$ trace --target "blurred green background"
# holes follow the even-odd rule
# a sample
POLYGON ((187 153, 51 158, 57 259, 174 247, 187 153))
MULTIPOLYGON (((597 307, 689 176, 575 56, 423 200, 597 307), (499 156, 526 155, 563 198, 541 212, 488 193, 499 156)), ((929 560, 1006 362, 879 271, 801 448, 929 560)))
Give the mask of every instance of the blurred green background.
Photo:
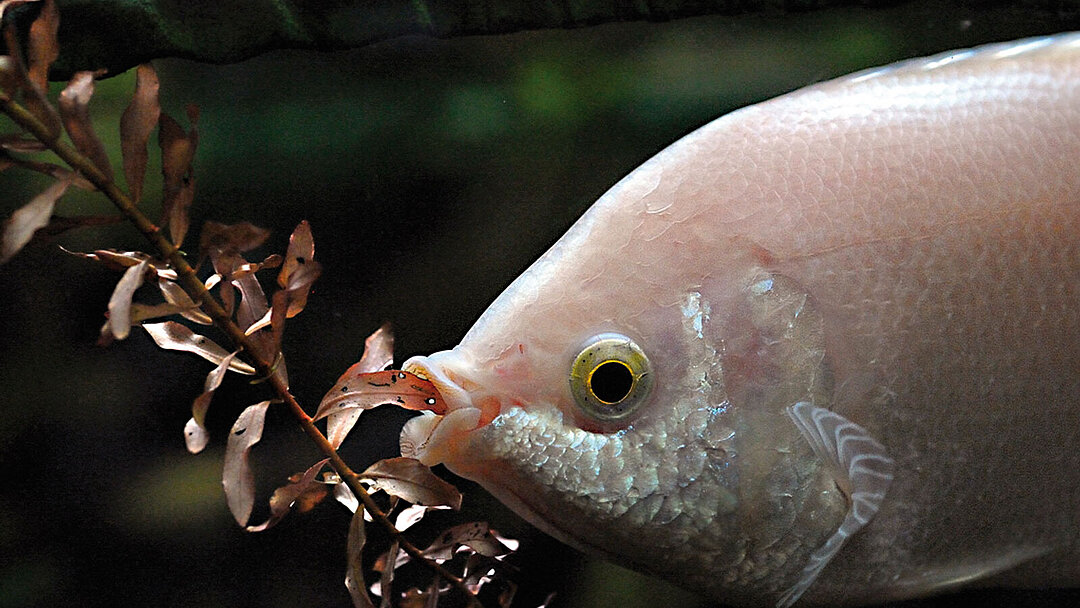
MULTIPOLYGON (((260 255, 283 250, 289 231, 303 218, 311 222, 324 272, 304 313, 290 322, 285 345, 294 392, 311 410, 341 372, 358 357, 364 337, 386 320, 395 324, 398 359, 452 347, 491 300, 614 182, 679 136, 735 108, 852 70, 983 41, 1012 37, 1009 23, 944 10, 926 14, 856 8, 790 17, 704 18, 448 40, 406 38, 347 53, 274 52, 237 65, 211 66, 176 60, 157 61, 165 109, 179 119, 187 102, 202 110, 194 222, 251 220, 275 233, 260 255)), ((342 583, 348 513, 330 502, 262 534, 246 534, 232 523, 220 487, 223 436, 242 407, 264 398, 260 389, 230 378, 210 410, 213 444, 199 456, 186 454, 181 432, 209 365, 192 356, 157 350, 143 332, 105 349, 93 345, 117 274, 62 253, 55 244, 78 250, 145 247, 134 230, 119 226, 66 235, 53 243, 33 246, 0 269, 0 556, 0 608, 51 606, 350 606, 342 583)), ((519 606, 536 606, 552 590, 564 607, 694 605, 692 596, 575 553, 531 529, 476 487, 461 481, 467 499, 462 515, 440 517, 413 536, 422 544, 450 520, 487 519, 504 534, 522 538, 519 606)), ((264 438, 254 454, 259 473, 258 522, 271 489, 315 460, 316 453, 285 413, 272 411, 264 438)), ((368 413, 343 449, 355 469, 396 453, 397 431, 407 415, 391 410, 368 413)), ((131 72, 101 82, 92 109, 118 167, 117 124, 134 82, 131 72)), ((1073 605, 1077 593, 974 592, 918 604, 1073 605)), ((49 182, 16 170, 0 172, 0 211, 7 216, 49 182)), ((62 214, 108 213, 105 199, 76 193, 60 200, 62 214)), ((147 206, 154 207, 159 179, 152 169, 147 206)), ((384 546, 372 531, 372 552, 384 546)))

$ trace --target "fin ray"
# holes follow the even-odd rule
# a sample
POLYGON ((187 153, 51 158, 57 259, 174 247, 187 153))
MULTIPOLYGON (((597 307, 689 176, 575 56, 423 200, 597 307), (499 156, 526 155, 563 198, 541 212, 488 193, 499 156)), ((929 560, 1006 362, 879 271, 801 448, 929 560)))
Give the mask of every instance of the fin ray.
POLYGON ((849 538, 869 522, 878 511, 893 478, 894 462, 888 455, 883 445, 871 437, 864 428, 829 410, 815 406, 808 402, 799 402, 787 408, 787 412, 802 435, 807 439, 816 455, 828 464, 833 471, 838 484, 850 500, 849 511, 837 530, 823 545, 813 552, 802 572, 800 580, 783 594, 777 604, 778 608, 788 608, 810 587, 824 568, 849 538))

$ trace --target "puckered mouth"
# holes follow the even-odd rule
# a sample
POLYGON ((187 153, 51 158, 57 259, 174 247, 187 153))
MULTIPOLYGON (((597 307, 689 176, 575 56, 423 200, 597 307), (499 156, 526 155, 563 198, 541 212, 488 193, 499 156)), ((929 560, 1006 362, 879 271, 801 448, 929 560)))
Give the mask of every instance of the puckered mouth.
POLYGON ((427 412, 408 421, 401 431, 400 446, 402 456, 415 458, 429 466, 440 463, 452 464, 468 434, 487 424, 499 414, 500 407, 498 399, 490 396, 477 398, 482 391, 480 386, 468 379, 461 369, 464 365, 458 353, 452 350, 438 352, 426 357, 422 356, 413 357, 404 362, 402 369, 430 381, 439 392, 447 407, 446 413, 442 415, 427 412))

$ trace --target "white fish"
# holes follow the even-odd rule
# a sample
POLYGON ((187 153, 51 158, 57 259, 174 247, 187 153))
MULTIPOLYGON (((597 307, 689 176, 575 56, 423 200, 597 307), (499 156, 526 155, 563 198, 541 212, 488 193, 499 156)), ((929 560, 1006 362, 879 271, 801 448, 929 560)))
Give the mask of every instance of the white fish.
POLYGON ((1023 585, 1080 585, 1080 33, 996 45, 897 64, 812 86, 721 118, 678 141, 620 181, 495 301, 454 349, 408 360, 404 367, 435 381, 450 409, 446 415, 416 417, 402 432, 402 452, 475 480, 532 523, 556 538, 733 605, 845 604, 920 596, 974 580, 1023 585))

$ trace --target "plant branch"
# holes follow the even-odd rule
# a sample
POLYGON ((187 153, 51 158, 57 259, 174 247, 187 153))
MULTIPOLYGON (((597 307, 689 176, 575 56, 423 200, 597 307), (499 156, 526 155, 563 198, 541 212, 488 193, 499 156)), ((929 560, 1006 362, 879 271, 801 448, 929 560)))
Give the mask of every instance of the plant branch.
POLYGON ((479 602, 461 578, 455 575, 435 561, 425 556, 421 550, 407 540, 363 486, 358 475, 350 468, 289 390, 280 376, 274 372, 275 361, 263 358, 251 339, 232 319, 227 311, 207 289, 186 259, 184 252, 167 239, 160 227, 153 223, 115 183, 112 176, 103 174, 92 161, 57 135, 53 137, 45 124, 24 106, 5 95, 0 97, 0 107, 13 121, 40 141, 74 170, 80 173, 104 194, 133 226, 144 236, 177 273, 178 283, 195 303, 212 319, 215 326, 227 335, 235 348, 244 351, 260 375, 269 379, 269 384, 319 450, 328 458, 332 467, 363 504, 374 520, 386 529, 404 551, 414 559, 420 561, 464 594, 471 606, 479 606, 479 602))

